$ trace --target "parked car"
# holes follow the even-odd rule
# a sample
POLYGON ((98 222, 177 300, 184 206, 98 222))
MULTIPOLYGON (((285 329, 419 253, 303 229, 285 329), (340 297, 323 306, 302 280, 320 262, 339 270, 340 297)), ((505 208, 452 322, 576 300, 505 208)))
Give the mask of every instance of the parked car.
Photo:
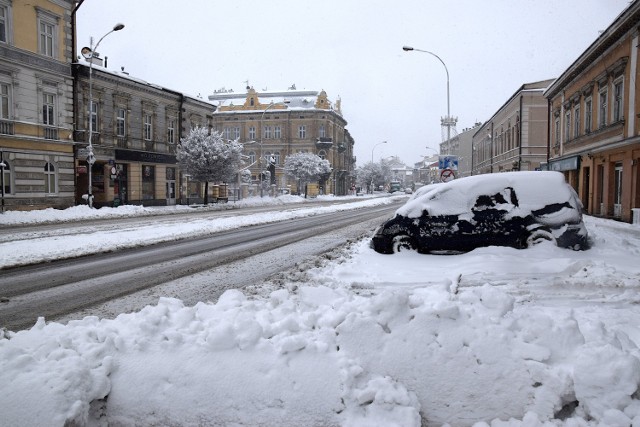
POLYGON ((512 172, 471 176, 446 183, 432 184, 421 187, 410 198, 407 203, 397 210, 395 216, 378 227, 371 241, 372 248, 379 253, 390 254, 406 249, 416 250, 420 253, 460 253, 486 246, 507 246, 523 249, 544 241, 552 242, 561 247, 579 250, 588 249, 588 234, 582 219, 583 206, 576 193, 559 172, 546 171, 542 172, 512 172))

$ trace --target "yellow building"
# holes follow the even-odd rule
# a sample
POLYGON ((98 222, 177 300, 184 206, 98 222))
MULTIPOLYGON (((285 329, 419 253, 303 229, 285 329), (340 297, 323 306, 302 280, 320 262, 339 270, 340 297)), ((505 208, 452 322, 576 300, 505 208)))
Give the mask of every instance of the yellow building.
POLYGON ((545 93, 549 103, 549 169, 563 172, 580 196, 588 212, 593 215, 631 221, 633 212, 640 216, 640 112, 640 99, 637 82, 640 77, 638 58, 640 39, 638 24, 640 20, 640 1, 635 0, 615 20, 571 65, 549 88, 545 93))
POLYGON ((73 7, 73 1, 23 0, 0 0, 0 160, 2 195, 2 210, 26 210, 50 207, 63 208, 74 205, 73 112, 73 83, 70 63, 73 55, 71 18, 73 7))
POLYGON ((213 129, 222 132, 224 139, 237 140, 244 145, 253 184, 259 184, 269 163, 275 163, 275 175, 270 175, 271 188, 296 192, 304 190, 297 188, 295 180, 287 177, 282 169, 286 156, 300 152, 308 152, 313 153, 329 161, 333 170, 330 175, 320 181, 320 191, 326 194, 347 195, 351 185, 355 158, 353 154, 354 141, 346 128, 347 122, 342 115, 339 100, 331 103, 325 91, 297 90, 294 85, 286 91, 260 92, 249 86, 245 94, 222 90, 207 97, 216 107, 212 120, 213 129))

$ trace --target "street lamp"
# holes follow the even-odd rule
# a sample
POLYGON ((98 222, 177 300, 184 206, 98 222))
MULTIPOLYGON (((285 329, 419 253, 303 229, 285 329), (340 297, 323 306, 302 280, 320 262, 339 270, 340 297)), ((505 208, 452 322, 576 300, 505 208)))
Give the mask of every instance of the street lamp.
POLYGON ((452 123, 450 115, 450 101, 449 78, 449 73, 446 65, 442 59, 439 56, 432 52, 415 48, 408 46, 403 46, 403 51, 414 51, 426 53, 431 55, 437 58, 441 62, 445 69, 447 78, 447 115, 444 122, 447 127, 447 141, 451 140, 450 139, 450 132, 452 123))
POLYGON ((260 175, 260 192, 262 198, 263 196, 263 176, 262 165, 261 167, 263 153, 262 149, 263 135, 264 131, 263 122, 265 114, 269 109, 277 105, 286 106, 290 101, 284 101, 282 102, 271 102, 262 113, 260 121, 260 138, 258 143, 260 148, 260 153, 258 160, 258 171, 260 175))
MULTIPOLYGON (((373 154, 375 149, 378 145, 385 144, 388 142, 386 141, 382 141, 382 142, 375 144, 372 149, 372 161, 371 159, 372 167, 373 167, 374 156, 374 154, 373 154)), ((371 186, 371 194, 373 194, 373 168, 372 169, 371 186)))
POLYGON ((113 32, 122 30, 124 28, 124 24, 118 23, 111 30, 101 37, 95 47, 93 45, 93 38, 91 38, 91 47, 83 47, 81 51, 82 55, 89 61, 89 130, 87 154, 88 176, 88 192, 87 199, 89 207, 93 208, 92 181, 92 166, 95 162, 95 157, 93 151, 92 141, 93 125, 93 109, 92 86, 92 72, 93 60, 95 57, 96 51, 101 41, 107 36, 113 32))

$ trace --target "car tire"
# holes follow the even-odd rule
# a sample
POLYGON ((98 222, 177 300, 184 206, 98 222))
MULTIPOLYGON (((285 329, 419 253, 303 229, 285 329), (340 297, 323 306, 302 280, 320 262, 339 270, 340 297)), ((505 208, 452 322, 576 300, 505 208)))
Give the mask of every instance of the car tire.
POLYGON ((555 245, 557 245, 556 239, 549 229, 544 227, 540 227, 532 230, 526 240, 526 247, 529 248, 544 242, 550 242, 555 245))
POLYGON ((413 250, 414 246, 412 245, 410 237, 406 235, 393 236, 393 252, 398 253, 404 250, 413 250))

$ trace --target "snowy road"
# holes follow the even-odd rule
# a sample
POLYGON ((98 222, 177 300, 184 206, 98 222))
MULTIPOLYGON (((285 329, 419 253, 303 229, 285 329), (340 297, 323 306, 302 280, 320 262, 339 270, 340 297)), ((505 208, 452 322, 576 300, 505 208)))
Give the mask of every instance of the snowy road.
MULTIPOLYGON (((220 232, 147 246, 118 250, 108 253, 7 270, 0 278, 0 295, 6 300, 0 307, 0 325, 14 330, 32 326, 39 315, 53 320, 62 315, 71 313, 160 285, 205 272, 236 262, 241 264, 240 268, 226 269, 226 280, 231 275, 240 275, 244 281, 247 265, 258 265, 256 261, 248 263, 248 259, 307 239, 332 233, 333 247, 344 242, 338 233, 344 228, 359 224, 360 232, 366 231, 391 215, 398 205, 394 204, 378 207, 321 214, 220 232)), ((50 239, 52 234, 61 238, 79 233, 79 229, 88 232, 88 225, 71 227, 20 232, 22 242, 31 242, 45 235, 50 239)), ((298 248, 295 256, 281 254, 269 262, 278 271, 291 266, 291 260, 319 253, 319 245, 307 244, 298 248)), ((151 229, 158 231, 158 221, 167 227, 172 223, 181 225, 186 220, 203 221, 203 217, 153 218, 151 229)), ((118 232, 128 229, 140 231, 140 222, 121 220, 117 225, 118 232)), ((264 281, 275 269, 258 268, 262 273, 253 278, 264 281)), ((97 227, 104 233, 114 228, 113 224, 95 223, 93 233, 97 227)), ((224 289, 210 289, 206 299, 212 299, 224 289)), ((208 216, 207 221, 219 220, 221 215, 208 216)), ((146 304, 134 304, 138 310, 146 304)), ((321 246, 326 249, 326 242, 321 246)))

